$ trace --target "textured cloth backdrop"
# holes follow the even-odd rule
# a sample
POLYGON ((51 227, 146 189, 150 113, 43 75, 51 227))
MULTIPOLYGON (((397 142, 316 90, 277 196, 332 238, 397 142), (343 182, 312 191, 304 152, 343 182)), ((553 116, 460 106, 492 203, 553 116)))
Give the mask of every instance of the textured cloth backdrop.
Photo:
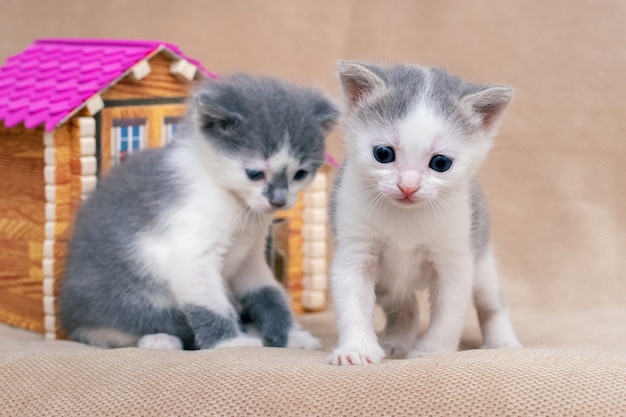
MULTIPOLYGON (((605 339, 626 344, 626 300, 626 217, 626 164, 626 83, 622 80, 626 71, 626 2, 619 0, 501 1, 325 0, 228 1, 162 0, 122 1, 68 0, 41 2, 37 0, 7 0, 0 15, 0 60, 20 51, 35 38, 56 36, 155 39, 173 42, 218 74, 242 71, 275 75, 322 88, 339 99, 336 60, 361 59, 385 63, 410 62, 444 67, 473 81, 510 84, 517 91, 494 149, 480 173, 491 206, 495 246, 514 322, 554 320, 552 332, 579 333, 582 342, 601 342, 605 339), (568 320, 572 314, 580 320, 568 320)), ((329 142, 330 151, 340 161, 344 152, 339 132, 329 142)), ((522 342, 535 341, 534 335, 522 336, 522 342)))

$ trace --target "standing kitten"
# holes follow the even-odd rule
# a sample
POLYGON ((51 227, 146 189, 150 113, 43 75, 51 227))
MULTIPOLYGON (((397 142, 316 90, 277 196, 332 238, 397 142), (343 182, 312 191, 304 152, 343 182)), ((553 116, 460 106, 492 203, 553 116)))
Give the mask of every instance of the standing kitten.
POLYGON ((339 343, 327 360, 336 365, 379 363, 387 353, 407 353, 410 358, 457 350, 468 304, 473 293, 484 340, 484 347, 508 347, 519 346, 502 299, 500 286, 488 237, 488 215, 480 188, 473 178, 490 148, 501 116, 513 94, 509 87, 470 84, 441 70, 405 65, 383 67, 343 61, 340 65, 340 77, 346 101, 344 126, 347 158, 336 181, 331 203, 336 250, 331 270, 331 278, 338 322, 339 343), (431 320, 428 329, 419 339, 415 289, 428 288, 431 302, 431 320), (379 302, 387 316, 387 323, 379 345, 372 323, 373 308, 379 302))
POLYGON ((176 140, 167 147, 142 151, 112 170, 82 207, 77 218, 67 261, 67 271, 60 294, 60 318, 63 329, 75 340, 103 347, 133 346, 170 349, 201 349, 241 345, 261 345, 261 340, 246 335, 240 328, 240 316, 254 321, 266 346, 319 348, 319 341, 295 325, 286 296, 264 260, 265 239, 275 210, 288 207, 294 203, 298 192, 309 184, 324 160, 324 141, 337 116, 337 111, 320 93, 269 78, 236 75, 211 82, 197 91, 176 140))

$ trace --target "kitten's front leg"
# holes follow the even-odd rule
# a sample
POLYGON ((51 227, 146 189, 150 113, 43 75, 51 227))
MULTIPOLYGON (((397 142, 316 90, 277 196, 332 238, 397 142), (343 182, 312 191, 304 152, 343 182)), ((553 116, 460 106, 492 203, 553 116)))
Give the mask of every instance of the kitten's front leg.
POLYGON ((377 290, 377 298, 379 305, 383 308, 387 319, 385 328, 381 338, 381 344, 383 348, 388 356, 398 356, 405 357, 413 348, 419 333, 419 312, 417 298, 414 292, 410 292, 403 298, 399 298, 384 290, 377 290))
POLYGON ((251 290, 240 297, 240 302, 243 309, 243 315, 247 316, 259 326, 260 333, 265 346, 274 347, 283 347, 287 346, 289 332, 293 325, 293 319, 287 302, 284 295, 280 289, 272 285, 267 285, 251 290))
POLYGON ((331 277, 333 296, 337 318, 339 341, 338 345, 327 359, 330 364, 337 365, 367 365, 381 362, 385 355, 377 340, 373 324, 373 313, 375 302, 375 291, 374 258, 369 250, 360 251, 348 250, 339 241, 331 270, 331 277))
POLYGON ((313 349, 320 349, 321 343, 307 331, 299 328, 291 311, 287 296, 276 280, 264 257, 264 240, 257 245, 254 251, 241 268, 238 274, 233 279, 231 285, 241 304, 243 310, 242 315, 246 316, 257 325, 265 346, 313 349))
POLYGON ((457 351, 463 328, 465 315, 471 298, 473 279, 473 258, 469 248, 465 253, 452 256, 448 254, 440 259, 433 260, 433 274, 430 289, 431 315, 429 327, 416 343, 414 350, 407 355, 408 358, 424 357, 442 353, 449 353, 457 351))
POLYGON ((222 315, 208 308, 196 305, 188 305, 182 308, 195 335, 195 341, 197 348, 202 349, 247 346, 254 346, 261 347, 262 343, 260 339, 245 335, 240 332, 238 326, 238 322, 233 314, 222 315))
POLYGON ((504 302, 500 282, 496 268, 493 254, 491 248, 489 248, 476 263, 475 267, 474 290, 474 299, 483 336, 483 344, 482 348, 507 348, 520 347, 521 345, 516 336, 509 315, 508 310, 504 302))
POLYGON ((190 268, 186 268, 181 265, 181 271, 186 272, 176 280, 172 280, 172 288, 190 327, 194 334, 195 344, 198 349, 204 349, 239 346, 262 346, 262 340, 245 335, 240 331, 238 316, 228 297, 220 272, 213 266, 219 264, 210 259, 211 262, 189 262, 190 268))

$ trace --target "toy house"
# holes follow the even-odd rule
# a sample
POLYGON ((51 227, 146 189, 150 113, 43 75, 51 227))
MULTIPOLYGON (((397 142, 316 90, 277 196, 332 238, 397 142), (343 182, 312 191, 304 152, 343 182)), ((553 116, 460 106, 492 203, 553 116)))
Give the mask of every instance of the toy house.
MULTIPOLYGON (((97 187, 98 178, 112 166, 122 162, 127 155, 146 147, 161 146, 171 139, 178 120, 185 110, 185 102, 194 83, 215 77, 197 61, 188 57, 176 46, 168 43, 149 41, 66 39, 46 39, 36 41, 22 52, 9 58, 0 69, 0 321, 46 334, 48 338, 56 337, 58 330, 55 316, 57 291, 63 276, 65 256, 73 218, 82 200, 97 187)), ((284 276, 296 310, 302 310, 301 300, 312 309, 324 308, 325 302, 325 271, 326 235, 318 225, 324 215, 316 204, 325 204, 325 191, 318 188, 325 181, 321 175, 317 186, 302 196, 297 207, 280 215, 288 219, 285 257, 289 259, 284 276), (305 225, 305 212, 309 224, 305 225)))
MULTIPOLYGON (((296 204, 289 210, 277 212, 276 217, 278 222, 282 219, 287 220, 284 231, 285 235, 276 245, 275 251, 282 252, 288 261, 284 263, 285 267, 283 271, 278 268, 277 278, 281 278, 291 297, 293 310, 297 313, 322 310, 327 306, 326 293, 328 280, 327 273, 328 240, 327 235, 328 213, 327 208, 328 200, 327 196, 328 192, 326 167, 318 172, 312 184, 300 195, 296 204), (281 243, 286 246, 282 248, 281 243)), ((280 231, 275 222, 274 233, 280 231)))

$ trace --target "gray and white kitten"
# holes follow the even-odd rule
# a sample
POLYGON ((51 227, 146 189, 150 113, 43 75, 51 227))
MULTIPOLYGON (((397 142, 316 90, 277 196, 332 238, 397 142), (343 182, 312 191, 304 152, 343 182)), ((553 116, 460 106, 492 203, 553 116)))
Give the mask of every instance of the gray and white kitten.
POLYGON ((331 269, 331 281, 338 322, 339 343, 327 360, 334 365, 354 365, 380 362, 386 354, 403 354, 409 357, 418 357, 457 350, 468 305, 473 294, 483 335, 484 347, 510 347, 519 346, 504 304, 489 238, 489 218, 481 190, 474 177, 490 148, 501 116, 512 97, 512 89, 504 86, 488 86, 469 83, 440 69, 403 65, 384 67, 354 62, 341 62, 339 72, 346 103, 343 125, 347 156, 335 183, 331 204, 336 249, 331 269), (431 317, 428 329, 418 339, 418 310, 415 290, 429 289, 431 317), (373 309, 377 301, 388 317, 380 345, 372 322, 373 309))
POLYGON ((173 143, 163 148, 146 150, 132 156, 109 173, 79 211, 70 245, 65 276, 60 293, 60 323, 71 339, 103 347, 133 346, 168 349, 202 349, 241 345, 319 348, 319 342, 295 323, 285 294, 266 263, 264 253, 266 237, 274 211, 292 206, 299 191, 308 185, 324 161, 325 138, 339 113, 321 93, 275 79, 241 74, 215 80, 199 88, 190 102, 188 112, 173 143), (257 325, 261 338, 251 336, 241 330, 242 316, 257 325))

